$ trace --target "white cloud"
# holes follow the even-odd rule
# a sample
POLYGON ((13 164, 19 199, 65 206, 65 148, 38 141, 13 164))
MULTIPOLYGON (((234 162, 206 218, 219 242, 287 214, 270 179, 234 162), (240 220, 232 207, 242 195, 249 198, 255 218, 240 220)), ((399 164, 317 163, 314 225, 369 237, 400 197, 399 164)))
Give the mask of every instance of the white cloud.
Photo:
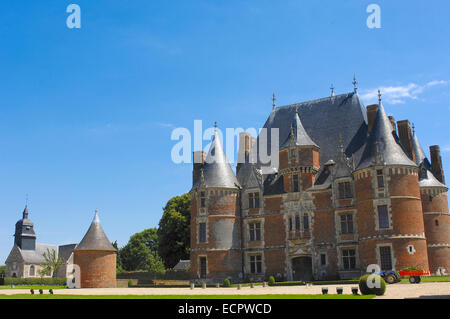
POLYGON ((411 83, 407 85, 403 86, 384 86, 377 88, 366 90, 362 90, 360 95, 362 99, 370 103, 378 101, 378 89, 380 89, 382 96, 383 102, 390 104, 403 104, 409 99, 415 100, 419 98, 419 95, 425 91, 428 88, 440 85, 445 85, 449 84, 449 81, 439 80, 435 80, 427 83, 423 85, 419 85, 415 83, 411 83))

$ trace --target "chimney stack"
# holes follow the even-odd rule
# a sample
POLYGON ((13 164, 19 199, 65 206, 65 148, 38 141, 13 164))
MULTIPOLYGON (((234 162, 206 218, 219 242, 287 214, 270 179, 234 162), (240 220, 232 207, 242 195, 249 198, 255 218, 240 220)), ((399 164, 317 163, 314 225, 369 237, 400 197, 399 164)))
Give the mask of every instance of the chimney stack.
POLYGON ((440 147, 437 145, 433 145, 435 146, 430 146, 430 149, 431 167, 433 175, 442 183, 445 184, 444 172, 443 171, 442 161, 440 153, 440 147))
POLYGON ((397 129, 395 120, 393 116, 388 116, 389 119, 392 125, 393 129, 397 135, 397 129))
POLYGON ((241 132, 239 135, 239 143, 238 156, 238 160, 236 168, 236 174, 237 174, 244 163, 254 162, 255 161, 251 160, 250 159, 251 156, 253 160, 254 155, 249 153, 256 150, 252 147, 256 144, 256 138, 252 137, 250 133, 246 132, 241 132))
POLYGON ((197 151, 193 152, 193 184, 194 186, 200 174, 200 170, 201 170, 205 162, 206 158, 206 153, 202 151, 197 151))
POLYGON ((413 143, 412 139, 411 126, 409 121, 407 120, 397 121, 398 132, 398 136, 405 152, 409 158, 415 162, 415 155, 413 151, 413 143))
POLYGON ((368 133, 370 134, 377 112, 378 108, 378 104, 375 104, 367 106, 367 111, 368 129, 368 133))

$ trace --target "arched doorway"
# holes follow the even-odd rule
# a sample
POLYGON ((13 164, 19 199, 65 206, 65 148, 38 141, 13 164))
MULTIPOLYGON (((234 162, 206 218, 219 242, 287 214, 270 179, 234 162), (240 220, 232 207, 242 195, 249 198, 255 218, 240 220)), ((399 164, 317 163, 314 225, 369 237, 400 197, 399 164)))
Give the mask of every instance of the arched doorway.
POLYGON ((293 280, 296 281, 312 281, 313 279, 312 262, 312 258, 310 257, 304 256, 306 257, 299 257, 293 258, 291 262, 292 264, 292 268, 293 280))

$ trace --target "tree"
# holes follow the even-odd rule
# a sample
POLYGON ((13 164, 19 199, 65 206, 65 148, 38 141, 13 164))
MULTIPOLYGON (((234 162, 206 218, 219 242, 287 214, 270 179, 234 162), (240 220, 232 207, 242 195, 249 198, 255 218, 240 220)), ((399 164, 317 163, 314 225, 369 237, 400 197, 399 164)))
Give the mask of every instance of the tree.
POLYGON ((0 265, 0 277, 5 275, 6 271, 6 265, 2 265, 1 267, 0 265))
POLYGON ((150 228, 131 236, 128 243, 121 249, 119 251, 120 263, 124 270, 130 271, 141 270, 145 270, 157 273, 163 273, 165 270, 161 258, 158 254, 158 237, 156 228, 150 228))
POLYGON ((158 250, 159 254, 163 260, 166 268, 172 268, 182 259, 189 259, 190 247, 190 195, 187 193, 183 195, 171 198, 163 209, 163 214, 159 224, 158 235, 159 241, 158 250))
POLYGON ((117 273, 120 273, 123 269, 120 256, 120 251, 118 245, 117 240, 111 243, 113 247, 117 250, 116 263, 116 269, 117 273))
POLYGON ((38 272, 41 277, 45 276, 46 275, 55 275, 58 270, 64 262, 64 260, 59 256, 57 256, 56 250, 47 248, 47 251, 43 253, 43 256, 45 260, 45 262, 41 263, 41 268, 38 272))

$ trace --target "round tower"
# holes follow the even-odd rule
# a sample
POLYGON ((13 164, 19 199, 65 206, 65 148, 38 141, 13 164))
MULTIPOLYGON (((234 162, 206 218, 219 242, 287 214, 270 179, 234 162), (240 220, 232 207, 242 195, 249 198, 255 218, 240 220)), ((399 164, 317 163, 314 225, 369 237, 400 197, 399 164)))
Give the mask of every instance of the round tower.
MULTIPOLYGON (((194 281, 211 282, 222 282, 226 277, 237 282, 242 276, 242 263, 240 219, 239 196, 240 186, 225 156, 216 127, 211 145, 205 160, 194 164, 194 185, 191 191, 191 277, 194 281), (241 274, 240 278, 237 274, 241 274)), ((194 161, 196 157, 203 159, 203 156, 197 156, 194 152, 194 161)))
POLYGON ((419 170, 416 164, 408 158, 399 143, 398 138, 381 102, 381 95, 379 95, 379 107, 373 125, 360 161, 354 173, 357 211, 357 223, 359 235, 359 255, 362 271, 366 271, 367 265, 378 264, 382 270, 399 270, 413 266, 428 269, 427 243, 426 242, 418 175, 419 170))
POLYGON ((416 134, 414 134, 413 141, 413 147, 417 164, 420 168, 419 177, 419 181, 422 203, 423 215, 425 227, 425 232, 427 240, 429 264, 431 273, 450 274, 450 217, 448 207, 448 201, 447 194, 448 188, 438 180, 431 171, 431 165, 424 152, 418 140, 416 134))
POLYGON ((97 210, 94 219, 90 227, 80 243, 74 250, 74 258, 73 263, 79 267, 80 267, 80 280, 81 288, 107 288, 116 287, 116 259, 117 251, 108 239, 100 223, 97 210))

